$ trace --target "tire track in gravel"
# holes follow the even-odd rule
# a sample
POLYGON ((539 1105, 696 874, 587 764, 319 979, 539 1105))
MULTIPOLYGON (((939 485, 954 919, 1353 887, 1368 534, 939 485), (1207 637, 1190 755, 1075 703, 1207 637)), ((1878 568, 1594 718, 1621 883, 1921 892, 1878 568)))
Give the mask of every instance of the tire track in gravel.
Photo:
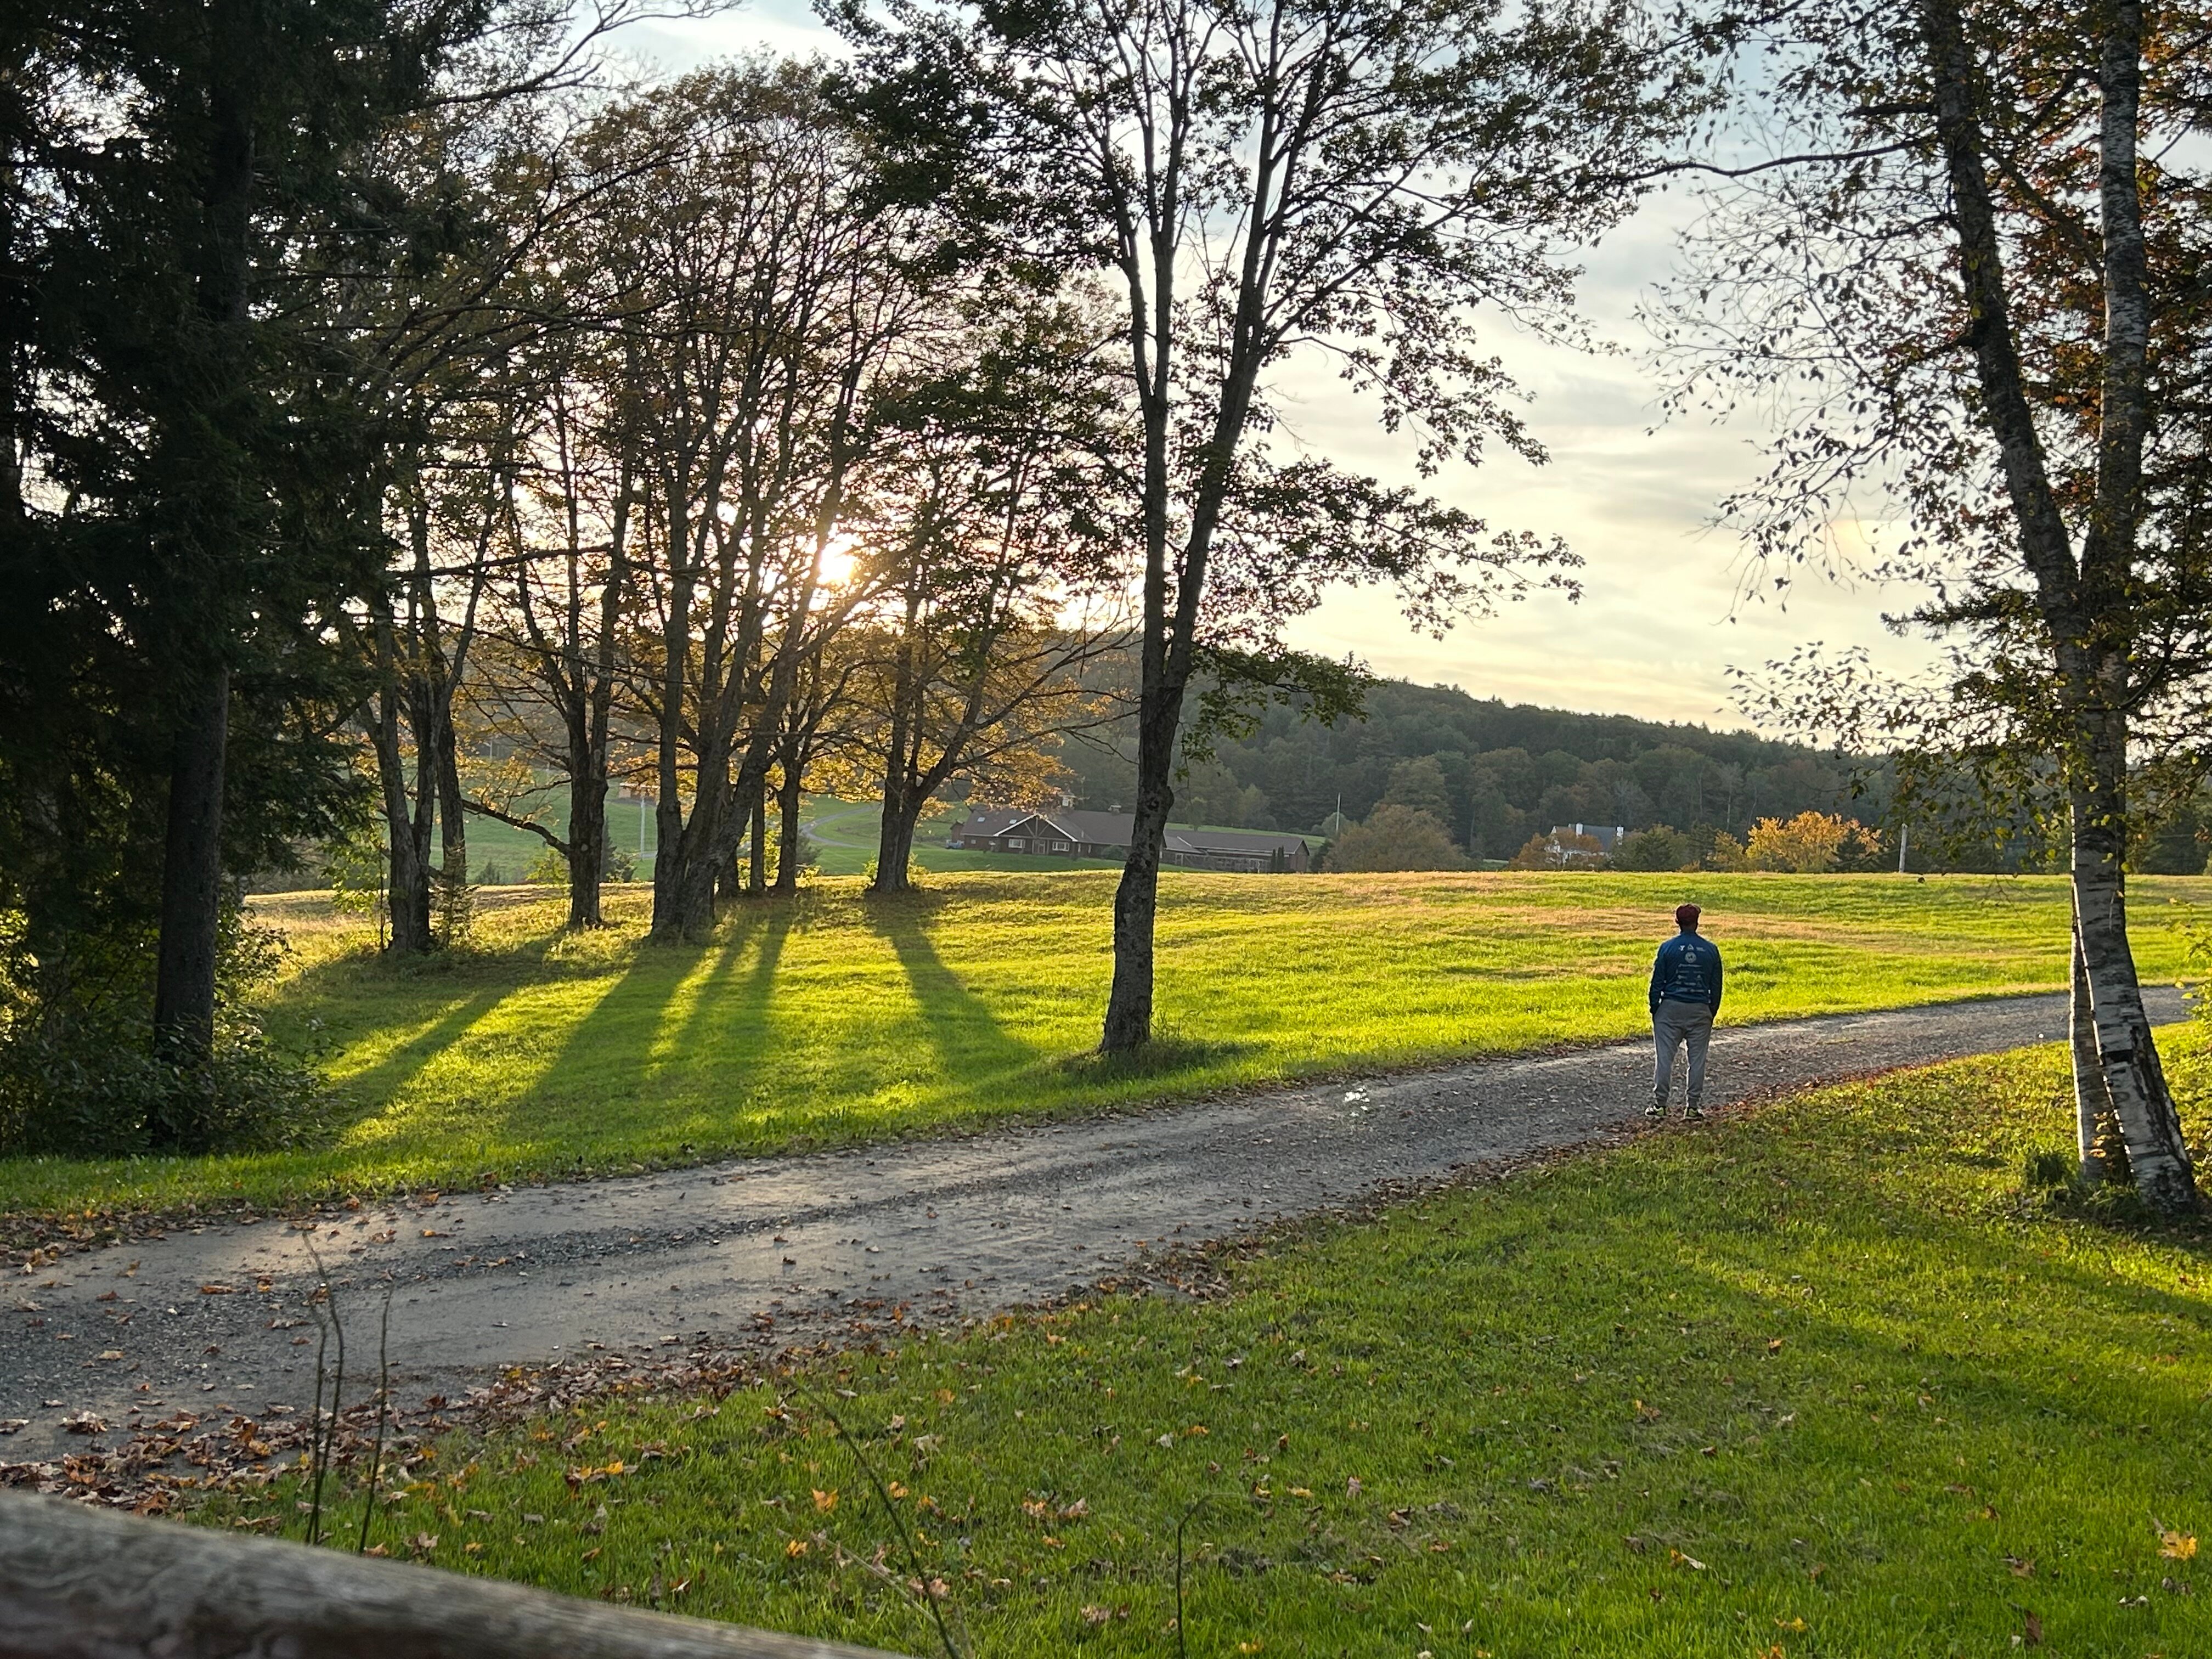
MULTIPOLYGON (((594 1352, 688 1352, 843 1333, 854 1319, 905 1304, 917 1320, 963 1318, 1061 1295, 1128 1272, 1149 1248, 1221 1237, 1282 1218, 1360 1202, 1388 1184, 1434 1181, 1467 1165, 1528 1157, 1638 1128, 1650 1071, 1646 1042, 1543 1055, 1480 1060, 1370 1079, 1281 1087, 1169 1109, 991 1131, 974 1136, 726 1163, 672 1173, 389 1203, 323 1218, 313 1237, 351 1322, 356 1398, 385 1282, 397 1282, 390 1319, 394 1387, 403 1397, 461 1394, 506 1367, 579 1360, 594 1352)), ((29 1461, 103 1443, 64 1430, 64 1418, 89 1409, 121 1437, 167 1414, 304 1411, 313 1390, 311 1240, 291 1223, 196 1227, 76 1255, 9 1279, 0 1311, 0 1419, 22 1419, 0 1458, 29 1461)), ((1718 1106, 1872 1071, 1999 1051, 2063 1036, 2066 998, 2051 994, 1722 1029, 1712 1040, 1708 1100, 1718 1106)), ((2178 992, 2152 990, 2154 1018, 2180 1016, 2178 992)))

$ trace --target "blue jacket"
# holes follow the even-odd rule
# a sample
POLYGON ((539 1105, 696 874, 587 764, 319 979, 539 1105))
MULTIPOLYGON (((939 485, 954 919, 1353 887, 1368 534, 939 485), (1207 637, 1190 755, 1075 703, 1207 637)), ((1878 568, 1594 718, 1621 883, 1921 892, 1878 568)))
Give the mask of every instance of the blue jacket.
POLYGON ((1716 1016, 1722 1004, 1723 969, 1718 948, 1697 933, 1686 931, 1665 942, 1656 954, 1648 996, 1654 1014, 1662 1000, 1706 1004, 1716 1016))

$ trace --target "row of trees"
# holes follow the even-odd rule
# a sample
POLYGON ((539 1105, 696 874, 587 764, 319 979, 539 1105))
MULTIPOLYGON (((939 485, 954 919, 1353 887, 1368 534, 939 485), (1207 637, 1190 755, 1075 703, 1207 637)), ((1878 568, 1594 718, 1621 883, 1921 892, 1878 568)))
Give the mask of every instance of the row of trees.
POLYGON ((465 890, 470 812, 531 829, 567 861, 572 926, 598 925, 611 785, 627 780, 655 799, 653 932, 665 939, 702 931, 730 891, 763 884, 770 808, 782 823, 776 884, 796 879, 801 789, 835 778, 861 779, 884 800, 878 889, 904 888, 915 820, 952 775, 1001 787, 1036 765, 1040 738, 1091 715, 1084 666, 1115 646, 1113 473, 1127 434, 1097 360, 1097 320, 1076 300, 1039 290, 1006 261, 959 256, 956 225, 935 205, 903 198, 829 77, 812 65, 755 64, 613 102, 538 155, 527 197, 500 205, 505 225, 550 221, 495 292, 519 320, 428 420, 400 486, 406 582, 383 598, 375 752, 390 848, 393 947, 426 949, 435 933, 434 890, 465 890), (538 175, 562 179, 559 211, 548 214, 538 175), (444 835, 434 879, 432 823, 444 835))
MULTIPOLYGON (((1595 836, 1565 826, 1531 836, 1505 864, 1526 871, 1760 872, 1798 873, 1863 872, 1887 867, 1890 852, 1880 833, 1841 815, 1806 811, 1787 819, 1767 817, 1753 822, 1744 841, 1720 830, 1697 836, 1661 823, 1625 835, 1612 847, 1595 836)), ((1326 849, 1326 868, 1345 872, 1449 871, 1468 869, 1472 861, 1435 812, 1419 806, 1385 801, 1363 822, 1346 824, 1326 849)))

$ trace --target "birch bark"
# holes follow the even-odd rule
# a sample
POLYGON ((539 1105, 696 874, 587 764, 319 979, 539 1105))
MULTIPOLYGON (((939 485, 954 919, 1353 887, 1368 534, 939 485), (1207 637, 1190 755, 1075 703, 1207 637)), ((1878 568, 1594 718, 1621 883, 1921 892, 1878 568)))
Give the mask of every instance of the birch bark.
POLYGON ((2168 1213, 2196 1207, 2194 1175, 2143 1007, 2126 927, 2123 861, 2128 819, 2130 580, 2133 567, 2146 424, 2145 377, 2148 317, 2136 153, 2143 17, 2140 6, 2115 3, 2104 11, 2100 49, 2100 199, 2106 320, 2094 501, 2077 563, 2027 393, 2008 291, 2004 248, 1990 190, 1978 77, 1957 0, 1924 0, 1920 21, 1932 82, 1937 135, 1946 166, 1983 416, 1996 444, 2022 555, 2052 647, 2057 696, 2067 719, 2073 897, 2078 945, 2104 1085, 2101 1098, 2077 1065, 2077 1127, 2108 1103, 2126 1146, 2130 1172, 2146 1200, 2168 1213))

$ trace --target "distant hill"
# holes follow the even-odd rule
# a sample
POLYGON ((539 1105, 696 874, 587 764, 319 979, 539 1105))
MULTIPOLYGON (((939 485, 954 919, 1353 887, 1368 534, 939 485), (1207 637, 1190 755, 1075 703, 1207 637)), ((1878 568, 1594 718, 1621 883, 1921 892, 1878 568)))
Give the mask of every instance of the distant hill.
MULTIPOLYGON (((1819 809, 1879 823, 1887 806, 1887 782, 1878 769, 1866 777, 1850 760, 1745 732, 1561 710, 1474 697, 1460 689, 1385 679, 1370 689, 1365 720, 1330 728, 1300 720, 1293 710, 1271 709, 1250 738, 1219 745, 1215 760, 1194 763, 1177 791, 1176 817, 1224 825, 1302 831, 1325 830, 1340 805, 1346 819, 1359 821, 1386 799, 1431 810, 1476 857, 1508 857, 1533 834, 1565 823, 1595 823, 1641 829, 1663 823, 1707 841, 1723 830, 1741 837, 1755 818, 1819 809)), ((1064 754, 1081 807, 1124 807, 1134 792, 1132 734, 1114 732, 1097 741, 1070 742, 1064 754)))

